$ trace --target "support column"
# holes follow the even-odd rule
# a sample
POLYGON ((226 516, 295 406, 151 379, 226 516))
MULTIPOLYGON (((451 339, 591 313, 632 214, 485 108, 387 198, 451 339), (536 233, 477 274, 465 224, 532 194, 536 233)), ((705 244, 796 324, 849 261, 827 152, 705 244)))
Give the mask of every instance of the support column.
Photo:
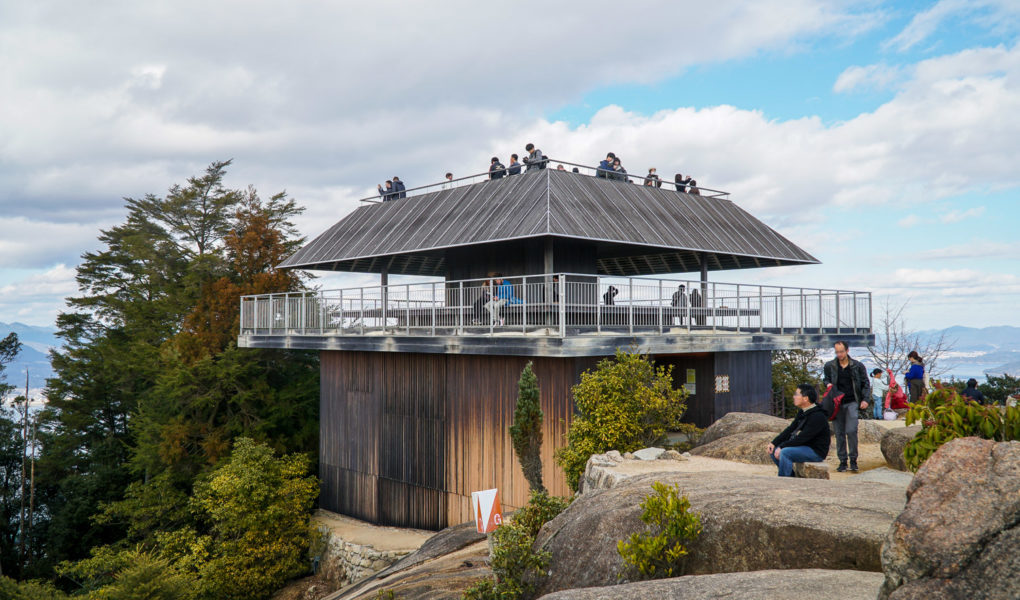
POLYGON ((547 325, 552 325, 555 319, 553 315, 560 313, 557 304, 559 290, 558 287, 562 288, 564 286, 557 286, 554 282, 551 275, 555 271, 554 252, 554 241, 552 237, 546 237, 544 241, 543 264, 543 271, 546 275, 544 283, 544 298, 550 306, 545 309, 547 316, 545 321, 547 325))
POLYGON ((382 267, 380 274, 381 299, 382 329, 385 331, 387 323, 386 323, 388 303, 388 267, 382 267))

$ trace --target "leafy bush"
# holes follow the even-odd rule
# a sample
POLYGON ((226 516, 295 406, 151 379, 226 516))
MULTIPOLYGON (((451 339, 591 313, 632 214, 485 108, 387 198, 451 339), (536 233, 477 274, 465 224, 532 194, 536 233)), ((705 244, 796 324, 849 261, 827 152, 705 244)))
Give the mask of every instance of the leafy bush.
POLYGON ((577 411, 567 433, 568 445, 556 451, 556 460, 564 468, 569 486, 575 491, 590 455, 613 450, 627 452, 663 443, 665 431, 682 428, 680 420, 686 410, 686 390, 674 388, 672 382, 672 366, 656 367, 645 355, 618 349, 614 358, 601 360, 594 371, 586 371, 572 391, 577 411))
POLYGON ((528 362, 521 374, 519 381, 519 394, 514 413, 510 434, 516 455, 532 491, 545 491, 542 479, 542 464, 540 454, 543 437, 542 425, 544 417, 540 404, 539 390, 536 377, 532 369, 532 363, 528 362))
POLYGON ((914 472, 943 444, 957 438, 975 436, 996 441, 1009 441, 1020 440, 1020 407, 1008 407, 988 406, 963 398, 954 388, 941 388, 931 393, 922 401, 911 405, 905 417, 907 425, 922 423, 922 430, 904 447, 904 456, 907 467, 914 472))
POLYGON ((167 519, 175 528, 151 530, 158 507, 155 490, 165 489, 164 482, 157 481, 152 491, 134 487, 131 497, 104 512, 104 519, 117 515, 129 521, 128 529, 143 540, 135 550, 112 545, 94 548, 89 559, 60 565, 57 572, 79 583, 92 599, 147 598, 171 600, 206 599, 248 599, 267 598, 287 580, 308 571, 307 550, 317 534, 309 524, 310 509, 319 492, 316 478, 308 476, 309 460, 303 455, 276 456, 272 449, 247 438, 238 438, 230 457, 197 484, 193 494, 186 498, 186 510, 180 510, 181 498, 171 493, 166 498, 168 513, 172 508, 176 517, 167 519), (191 515, 186 523, 177 522, 184 513, 191 515))
POLYGON ((533 597, 541 578, 547 575, 547 569, 551 555, 548 551, 534 551, 533 546, 535 537, 543 524, 563 511, 569 503, 564 499, 550 496, 544 491, 532 491, 528 504, 515 513, 509 521, 498 527, 492 535, 493 547, 490 561, 495 579, 483 579, 467 590, 462 597, 466 600, 525 600, 533 597))
POLYGON ((652 486, 655 493, 647 496, 641 504, 643 511, 641 518, 649 527, 645 532, 632 534, 627 541, 619 541, 617 547, 619 554, 630 567, 630 577, 637 579, 648 579, 665 578, 683 575, 689 544, 698 538, 702 530, 699 513, 691 512, 688 498, 679 494, 679 485, 669 486, 655 481, 652 486))
POLYGON ((19 582, 4 576, 0 576, 0 599, 7 600, 66 600, 70 597, 58 590, 47 583, 28 581, 19 582))

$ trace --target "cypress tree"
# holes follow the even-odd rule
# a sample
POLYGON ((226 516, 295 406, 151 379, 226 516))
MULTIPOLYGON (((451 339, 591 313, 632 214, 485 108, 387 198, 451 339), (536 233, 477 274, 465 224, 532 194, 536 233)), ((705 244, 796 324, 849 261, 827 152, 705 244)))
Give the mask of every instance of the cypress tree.
POLYGON ((542 480, 542 465, 540 453, 543 440, 542 423, 545 415, 541 409, 537 379, 532 369, 532 364, 530 361, 522 371, 519 381, 519 394, 510 431, 514 449, 526 478, 532 491, 546 492, 542 480))

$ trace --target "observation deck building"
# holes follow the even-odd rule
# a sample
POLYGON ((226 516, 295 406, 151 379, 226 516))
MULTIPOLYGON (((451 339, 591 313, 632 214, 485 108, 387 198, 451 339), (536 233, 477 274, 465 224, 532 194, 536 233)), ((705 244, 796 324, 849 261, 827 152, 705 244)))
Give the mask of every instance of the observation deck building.
POLYGON ((830 347, 838 339, 860 346, 872 344, 870 293, 716 282, 709 272, 818 263, 816 259, 741 208, 723 192, 679 193, 667 182, 662 188, 595 177, 593 169, 579 165, 580 174, 548 168, 489 181, 486 173, 456 181, 449 189, 431 186, 409 190, 406 198, 360 206, 286 260, 281 268, 380 274, 379 286, 242 297, 240 347, 318 349, 321 359, 320 506, 378 524, 437 529, 471 519, 470 492, 497 487, 507 507, 524 505, 529 491, 509 437, 520 372, 529 360, 538 378, 544 415, 543 478, 552 495, 568 495, 565 479, 552 454, 566 443, 566 428, 574 409, 570 391, 582 372, 621 348, 637 348, 660 364, 673 365, 674 385, 689 387, 687 419, 703 428, 730 411, 771 412, 771 351, 830 347), (504 274, 513 297, 500 307, 481 298, 494 271, 504 274), (389 274, 434 277, 425 283, 388 283, 389 274))

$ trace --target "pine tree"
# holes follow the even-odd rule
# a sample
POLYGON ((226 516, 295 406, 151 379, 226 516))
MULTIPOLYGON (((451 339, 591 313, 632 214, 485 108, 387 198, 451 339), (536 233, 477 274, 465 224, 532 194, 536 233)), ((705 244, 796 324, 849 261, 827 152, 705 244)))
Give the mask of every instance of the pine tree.
POLYGON ((532 491, 546 492, 542 479, 542 463, 540 454, 543 437, 542 427, 544 415, 541 409, 539 390, 536 377, 530 361, 522 371, 519 381, 519 394, 510 431, 514 449, 526 478, 532 491))

